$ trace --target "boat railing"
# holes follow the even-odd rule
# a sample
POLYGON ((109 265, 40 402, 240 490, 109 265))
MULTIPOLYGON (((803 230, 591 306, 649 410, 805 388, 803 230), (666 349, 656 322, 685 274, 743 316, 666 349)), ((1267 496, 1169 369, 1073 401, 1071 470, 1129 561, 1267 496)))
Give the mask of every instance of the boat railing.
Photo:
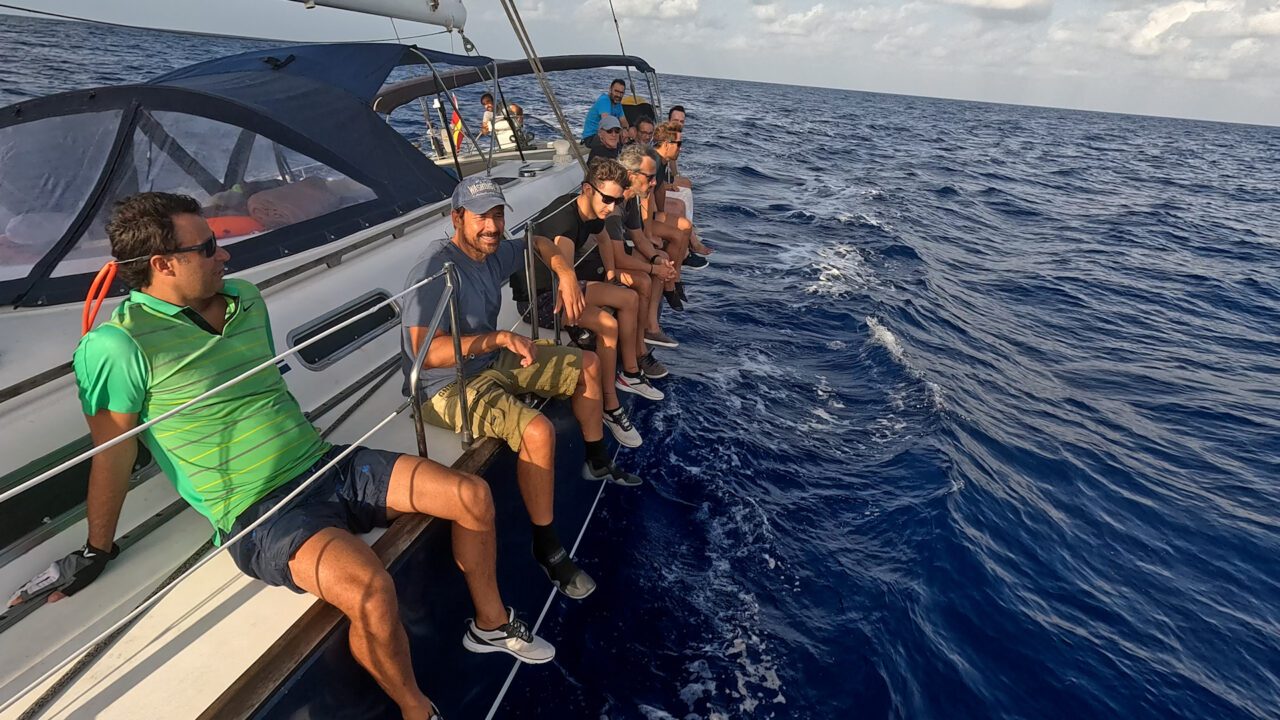
POLYGON ((415 354, 409 380, 411 405, 417 438, 418 454, 424 458, 428 456, 422 407, 420 376, 425 360, 441 322, 445 310, 449 310, 452 341, 454 350, 456 381, 458 389, 462 442, 464 449, 469 449, 474 440, 471 429, 469 406, 465 389, 465 364, 461 346, 460 321, 457 298, 458 279, 456 267, 452 262, 446 262, 442 271, 446 282, 446 291, 434 310, 427 330, 415 354))
MULTIPOLYGON (((460 342, 457 301, 458 278, 454 263, 446 262, 442 270, 411 285, 403 291, 266 361, 185 403, 114 438, 0 495, 1 503, 48 480, 67 468, 87 460, 134 437, 157 424, 260 372, 276 366, 279 362, 324 338, 433 282, 444 280, 446 288, 433 311, 425 341, 415 354, 416 366, 412 374, 411 396, 369 430, 320 468, 261 516, 162 587, 102 633, 52 667, 24 689, 0 703, 0 712, 7 710, 21 699, 27 697, 79 658, 92 651, 99 643, 106 642, 166 596, 168 592, 214 559, 234 546, 304 492, 320 478, 408 408, 413 410, 420 454, 426 458, 425 429, 421 421, 420 392, 417 388, 418 370, 425 359, 425 351, 438 328, 446 309, 450 311, 456 370, 460 384, 465 379, 460 342)), ((469 436, 468 412, 463 392, 462 406, 464 439, 469 436)))

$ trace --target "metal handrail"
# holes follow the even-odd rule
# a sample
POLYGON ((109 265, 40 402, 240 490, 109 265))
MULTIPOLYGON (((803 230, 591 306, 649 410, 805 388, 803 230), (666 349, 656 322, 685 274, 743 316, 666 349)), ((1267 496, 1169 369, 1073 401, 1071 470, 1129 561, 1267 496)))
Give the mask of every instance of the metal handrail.
POLYGON ((295 346, 182 404, 177 407, 131 429, 106 442, 78 455, 35 477, 0 494, 0 504, 50 479, 68 469, 126 441, 202 401, 270 367, 346 327, 372 314, 383 307, 435 280, 446 275, 443 270, 410 286, 400 293, 389 297, 366 310, 295 346))
POLYGON ((459 284, 455 263, 446 262, 441 272, 446 278, 446 290, 438 302, 423 340, 414 355, 414 362, 409 375, 411 409, 414 422, 419 456, 428 457, 424 420, 422 413, 423 399, 421 395, 420 378, 426 357, 443 317, 446 308, 450 310, 451 332, 454 349, 457 384, 459 391, 463 447, 469 449, 474 440, 469 424, 470 415, 465 392, 465 374, 464 361, 461 349, 461 336, 459 314, 457 307, 457 295, 459 284))

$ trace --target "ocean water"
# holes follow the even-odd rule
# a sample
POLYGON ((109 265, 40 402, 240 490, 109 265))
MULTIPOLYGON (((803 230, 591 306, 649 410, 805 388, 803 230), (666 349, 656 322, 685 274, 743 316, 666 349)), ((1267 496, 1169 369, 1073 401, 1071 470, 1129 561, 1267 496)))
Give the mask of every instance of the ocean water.
MULTIPOLYGON (((665 403, 637 406, 646 444, 623 458, 650 481, 640 490, 606 492, 579 555, 602 583, 589 604, 556 604, 543 630, 560 648, 554 666, 521 671, 500 718, 1272 718, 1280 714, 1280 146, 1280 129, 973 103, 672 76, 664 78, 663 97, 691 110, 681 166, 697 183, 697 219, 715 253, 710 269, 688 276, 691 309, 663 319, 682 347, 659 354, 672 370, 665 403)), ((247 43, 0 17, 0 104, 73 87, 142 79, 188 62, 249 48, 247 43)), ((612 73, 591 72, 556 80, 564 104, 578 117, 612 73)), ((532 85, 513 79, 508 96, 539 112, 532 85)))

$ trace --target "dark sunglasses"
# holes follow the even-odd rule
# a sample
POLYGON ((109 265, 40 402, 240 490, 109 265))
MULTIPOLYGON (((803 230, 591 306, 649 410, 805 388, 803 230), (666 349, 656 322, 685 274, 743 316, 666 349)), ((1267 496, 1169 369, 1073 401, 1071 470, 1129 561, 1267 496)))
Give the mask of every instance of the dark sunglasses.
POLYGON ((621 132, 620 128, 611 128, 613 129, 608 129, 604 131, 605 133, 612 134, 617 134, 621 132))
POLYGON ((644 176, 648 181, 653 181, 656 177, 656 173, 645 173, 641 171, 632 171, 632 173, 644 176))
POLYGON ((177 248, 165 254, 177 254, 191 252, 200 252, 205 258, 211 258, 216 254, 218 247, 215 235, 210 235, 202 242, 196 245, 177 248))
POLYGON ((605 204, 614 205, 620 204, 625 200, 625 196, 612 196, 604 193, 592 183, 588 183, 592 188, 600 197, 605 204))
POLYGON ((192 252, 200 252, 205 258, 211 258, 217 253, 218 247, 215 235, 210 235, 202 242, 196 245, 176 248, 170 251, 162 253, 155 253, 124 260, 114 261, 118 265, 140 261, 147 260, 154 255, 165 255, 178 254, 192 252))

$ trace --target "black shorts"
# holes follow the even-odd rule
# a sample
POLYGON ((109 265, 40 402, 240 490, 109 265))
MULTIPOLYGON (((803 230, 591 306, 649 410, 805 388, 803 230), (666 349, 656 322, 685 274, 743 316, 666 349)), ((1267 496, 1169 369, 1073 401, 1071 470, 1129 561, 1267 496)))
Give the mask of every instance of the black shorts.
MULTIPOLYGON (((554 310, 557 299, 557 294, 547 290, 539 293, 537 300, 537 310, 540 327, 553 327, 554 310)), ((579 280, 579 288, 584 297, 586 296, 587 282, 579 280)))
MULTIPOLYGON (((293 582, 288 566, 290 560, 307 540, 325 528, 334 527, 345 529, 357 534, 388 525, 386 502, 392 470, 401 454, 365 448, 358 448, 327 471, 281 511, 273 515, 228 551, 241 571, 270 585, 287 587, 297 593, 305 592, 293 582)), ((346 446, 335 446, 306 471, 267 494, 240 514, 230 530, 230 536, 234 536, 263 515, 344 450, 346 446)))

